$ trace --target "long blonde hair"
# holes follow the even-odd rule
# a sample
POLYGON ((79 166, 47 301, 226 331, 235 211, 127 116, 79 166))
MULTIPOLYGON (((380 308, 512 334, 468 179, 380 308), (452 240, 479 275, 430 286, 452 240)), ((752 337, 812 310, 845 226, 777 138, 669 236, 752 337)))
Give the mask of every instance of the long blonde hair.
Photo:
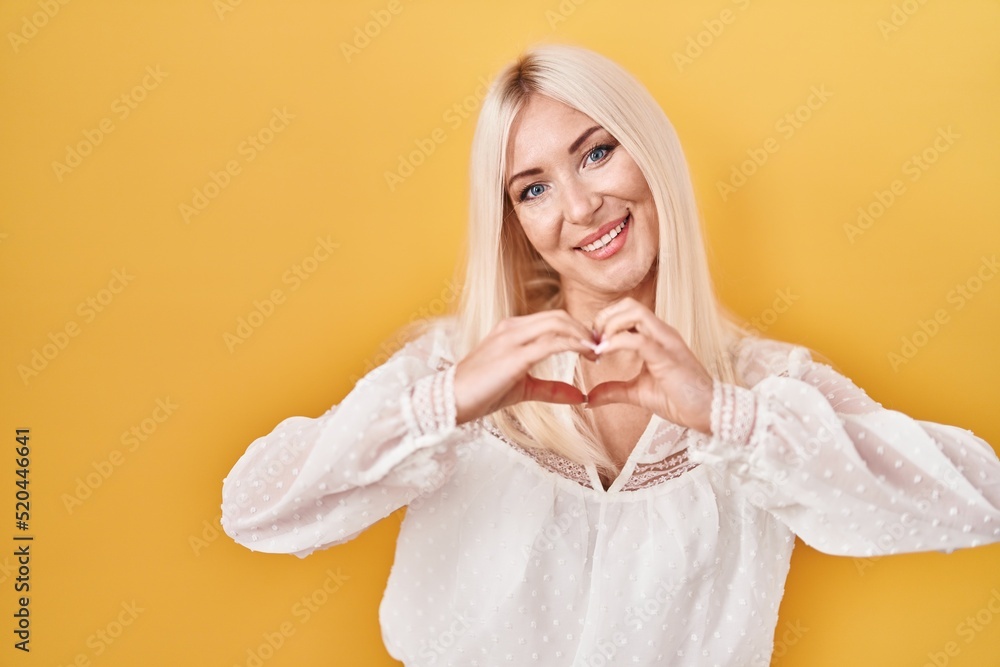
MULTIPOLYGON (((533 248, 515 217, 503 183, 511 124, 530 95, 544 95, 579 110, 610 132, 639 166, 652 192, 659 222, 659 252, 655 264, 655 314, 676 329, 713 378, 739 385, 728 351, 731 345, 749 333, 717 300, 708 268, 695 197, 686 161, 675 130, 654 98, 635 78, 606 57, 580 47, 548 43, 527 50, 495 78, 483 102, 472 143, 470 173, 470 212, 464 276, 455 275, 462 287, 453 342, 456 362, 464 357, 503 319, 563 306, 559 277, 533 248)), ((502 408, 488 418, 508 438, 527 448, 546 448, 580 464, 593 463, 600 472, 613 478, 621 471, 600 442, 591 412, 576 406, 529 401, 502 408)), ((530 372, 538 378, 556 379, 556 360, 551 357, 536 364, 530 372)), ((579 363, 574 376, 577 386, 583 386, 579 363)))

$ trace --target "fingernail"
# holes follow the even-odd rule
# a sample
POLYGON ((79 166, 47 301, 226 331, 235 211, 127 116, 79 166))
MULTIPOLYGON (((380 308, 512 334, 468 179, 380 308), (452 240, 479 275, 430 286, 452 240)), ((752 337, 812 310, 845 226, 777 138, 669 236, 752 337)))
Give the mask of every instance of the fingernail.
POLYGON ((582 339, 581 340, 582 344, 583 344, 592 350, 594 350, 596 346, 594 342, 582 339))
POLYGON ((593 349, 596 354, 600 354, 602 352, 606 349, 606 344, 602 342, 602 343, 597 344, 593 349))

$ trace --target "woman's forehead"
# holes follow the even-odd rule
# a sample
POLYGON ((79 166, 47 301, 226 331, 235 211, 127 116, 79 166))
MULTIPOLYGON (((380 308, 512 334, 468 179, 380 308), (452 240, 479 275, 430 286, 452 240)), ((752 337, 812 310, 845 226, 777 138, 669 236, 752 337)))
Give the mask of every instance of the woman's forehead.
POLYGON ((513 121, 507 147, 507 173, 512 173, 517 169, 528 162, 533 162, 553 153, 567 153, 574 140, 584 131, 599 124, 581 111, 552 98, 536 94, 529 96, 513 121))
POLYGON ((596 124, 591 118, 581 111, 571 106, 547 96, 532 93, 525 101, 513 122, 511 136, 512 140, 521 135, 536 132, 551 133, 559 131, 564 125, 571 124, 575 126, 583 124, 590 126, 596 124))

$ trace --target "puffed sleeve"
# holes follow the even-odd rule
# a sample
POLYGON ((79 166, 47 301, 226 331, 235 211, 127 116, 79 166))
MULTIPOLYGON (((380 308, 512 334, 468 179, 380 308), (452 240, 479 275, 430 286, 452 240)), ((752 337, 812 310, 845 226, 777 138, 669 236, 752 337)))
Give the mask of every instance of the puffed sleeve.
POLYGON ((318 417, 291 416, 278 423, 270 433, 253 441, 225 478, 222 487, 222 527, 233 540, 256 552, 290 553, 302 558, 315 551, 348 541, 379 520, 423 494, 439 489, 453 473, 456 461, 456 446, 475 437, 478 421, 457 425, 453 385, 455 365, 448 357, 444 326, 436 325, 415 340, 409 342, 381 365, 362 377, 343 400, 318 417))
POLYGON ((964 428, 915 419, 884 407, 827 364, 814 361, 805 347, 759 338, 739 354, 755 358, 745 364, 757 378, 750 388, 715 380, 711 413, 711 436, 689 447, 689 458, 735 477, 745 490, 748 503, 771 513, 814 549, 834 555, 869 556, 972 547, 1000 541, 1000 461, 990 445, 964 428))

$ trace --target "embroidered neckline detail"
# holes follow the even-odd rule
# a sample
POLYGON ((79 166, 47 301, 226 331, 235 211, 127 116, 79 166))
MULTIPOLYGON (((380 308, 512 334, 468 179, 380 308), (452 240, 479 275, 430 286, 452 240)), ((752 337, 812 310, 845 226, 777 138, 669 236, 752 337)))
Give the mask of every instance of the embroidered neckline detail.
POLYGON ((621 491, 631 491, 643 488, 649 488, 678 477, 699 465, 689 460, 688 455, 688 449, 684 448, 678 452, 673 453, 660 461, 652 463, 639 463, 634 469, 632 474, 623 487, 621 491))
POLYGON ((582 465, 561 456, 550 450, 538 448, 524 448, 510 439, 491 423, 487 420, 482 420, 485 429, 509 446, 532 459, 542 467, 565 478, 575 482, 587 488, 593 488, 586 470, 582 465))
MULTIPOLYGON (((483 425, 486 430, 512 448, 533 460, 545 469, 584 487, 596 490, 591 481, 585 467, 550 450, 539 448, 524 448, 510 439, 488 420, 483 420, 483 425)), ((700 465, 688 459, 688 449, 684 448, 657 462, 637 464, 621 491, 632 491, 656 486, 679 476, 700 465)))

